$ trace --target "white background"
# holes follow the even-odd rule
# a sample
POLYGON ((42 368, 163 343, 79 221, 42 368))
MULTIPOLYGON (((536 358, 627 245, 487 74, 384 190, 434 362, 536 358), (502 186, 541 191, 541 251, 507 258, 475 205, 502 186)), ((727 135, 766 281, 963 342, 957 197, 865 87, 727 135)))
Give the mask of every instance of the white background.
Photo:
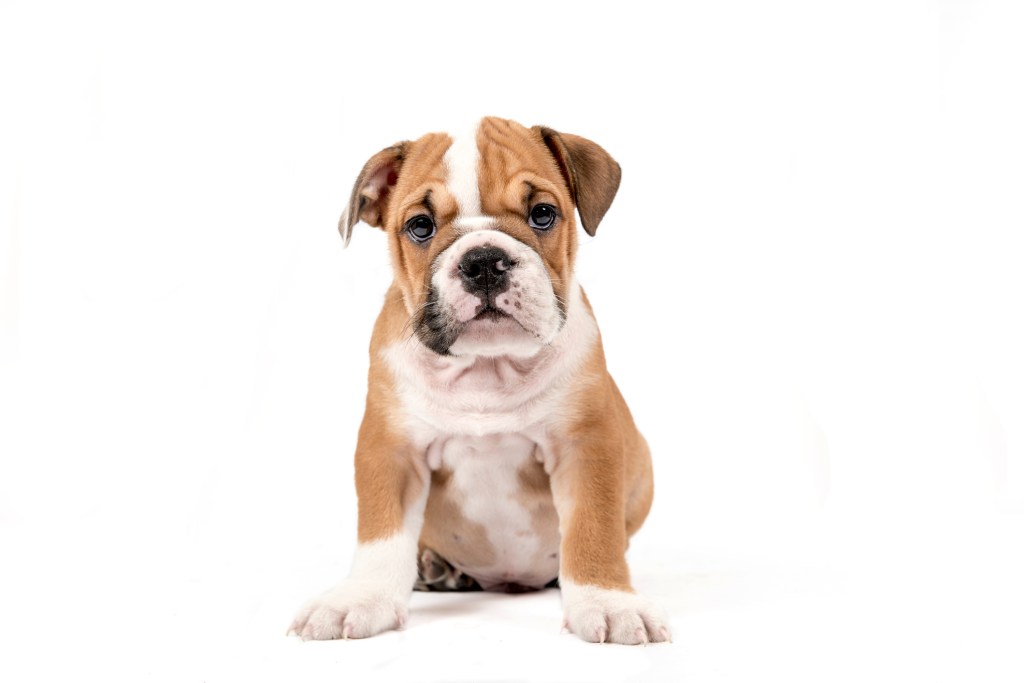
POLYGON ((0 667, 2 680, 221 681, 367 680, 1020 681, 1024 675, 1024 200, 1024 6, 1014 2, 489 3, 52 3, 4 1, 0 6, 0 667), (346 252, 334 227, 357 172, 377 149, 484 113, 585 135, 606 147, 624 166, 623 187, 597 235, 582 245, 578 273, 599 315, 610 366, 655 452, 657 504, 630 551, 635 583, 672 613, 675 644, 644 648, 587 645, 559 632, 558 594, 415 596, 409 629, 363 642, 303 643, 283 636, 295 607, 346 573, 355 533, 351 456, 364 397, 369 331, 390 277, 381 233, 360 224, 346 252))

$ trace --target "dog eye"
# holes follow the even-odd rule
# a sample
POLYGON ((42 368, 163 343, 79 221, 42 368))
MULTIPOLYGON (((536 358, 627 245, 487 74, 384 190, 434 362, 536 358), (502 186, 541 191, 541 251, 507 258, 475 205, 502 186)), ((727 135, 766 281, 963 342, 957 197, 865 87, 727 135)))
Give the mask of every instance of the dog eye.
POLYGON ((436 227, 432 218, 426 215, 418 215, 406 222, 405 229, 413 241, 420 243, 432 238, 436 232, 436 227))
POLYGON ((551 205, 547 204, 538 204, 531 209, 529 216, 528 222, 531 227, 540 230, 548 230, 554 225, 557 215, 555 208, 551 205))

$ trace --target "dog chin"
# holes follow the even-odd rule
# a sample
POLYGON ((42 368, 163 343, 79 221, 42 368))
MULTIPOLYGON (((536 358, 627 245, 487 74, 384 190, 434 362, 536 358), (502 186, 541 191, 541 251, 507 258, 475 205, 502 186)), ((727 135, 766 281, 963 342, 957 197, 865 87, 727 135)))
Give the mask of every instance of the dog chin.
POLYGON ((528 331, 512 317, 505 315, 484 315, 468 321, 464 326, 457 339, 451 344, 449 351, 452 356, 508 357, 528 358, 537 354, 544 345, 534 334, 528 331))

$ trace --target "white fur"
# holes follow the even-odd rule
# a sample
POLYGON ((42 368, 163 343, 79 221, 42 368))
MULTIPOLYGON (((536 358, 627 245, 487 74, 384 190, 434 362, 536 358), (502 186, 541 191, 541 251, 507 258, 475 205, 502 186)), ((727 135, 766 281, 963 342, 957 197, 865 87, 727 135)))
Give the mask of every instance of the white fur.
POLYGON ((364 638, 392 629, 403 627, 408 617, 408 603, 417 574, 416 558, 427 493, 426 490, 407 512, 404 526, 401 531, 388 538, 358 545, 349 577, 332 589, 308 602, 297 614, 288 633, 299 635, 305 640, 325 640, 341 638, 364 638))
POLYGON ((607 589, 592 585, 581 585, 563 577, 560 581, 563 607, 565 618, 564 626, 584 640, 591 642, 609 642, 632 645, 672 640, 666 616, 655 604, 640 595, 624 591, 607 589))
POLYGON ((532 511, 524 507, 517 495, 520 489, 519 472, 532 461, 536 445, 532 440, 521 434, 495 434, 481 437, 457 436, 441 440, 439 464, 453 472, 449 482, 453 494, 463 501, 461 512, 465 517, 486 529, 488 542, 494 551, 494 563, 478 566, 458 565, 458 569, 473 577, 486 589, 510 583, 541 588, 558 575, 558 545, 545 546, 534 527, 532 511))
POLYGON ((492 229, 496 226, 497 222, 495 218, 490 216, 472 216, 468 217, 458 217, 453 221, 453 225, 456 230, 461 233, 465 233, 480 230, 487 230, 492 229))
POLYGON ((476 121, 469 130, 452 135, 453 142, 444 155, 443 163, 447 171, 446 185, 458 204, 460 217, 478 217, 482 213, 478 179, 478 169, 480 154, 476 139, 480 121, 476 121))

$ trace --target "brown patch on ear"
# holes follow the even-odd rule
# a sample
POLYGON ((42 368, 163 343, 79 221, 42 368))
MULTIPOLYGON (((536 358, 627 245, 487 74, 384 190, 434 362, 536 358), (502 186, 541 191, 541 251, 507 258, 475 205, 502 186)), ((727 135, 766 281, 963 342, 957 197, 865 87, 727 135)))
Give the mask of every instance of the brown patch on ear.
POLYGON ((403 162, 406 143, 400 142, 377 153, 366 162, 353 187, 348 206, 340 218, 338 227, 345 246, 349 243, 354 225, 361 220, 374 227, 381 227, 384 207, 391 190, 397 182, 399 172, 403 162))
POLYGON ((613 201, 621 180, 621 169, 618 163, 599 145, 582 137, 558 132, 544 126, 537 126, 533 129, 538 131, 543 141, 553 155, 569 188, 580 215, 582 224, 587 233, 593 236, 600 222, 613 201))

